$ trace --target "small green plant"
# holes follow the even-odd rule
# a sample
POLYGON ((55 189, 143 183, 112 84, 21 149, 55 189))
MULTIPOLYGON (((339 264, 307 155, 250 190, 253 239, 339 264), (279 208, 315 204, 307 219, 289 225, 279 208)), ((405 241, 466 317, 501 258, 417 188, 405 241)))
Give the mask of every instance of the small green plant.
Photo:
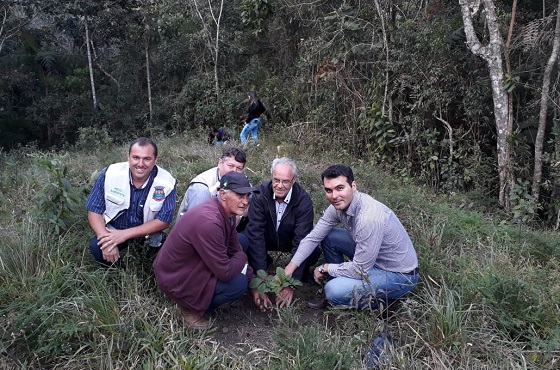
POLYGON ((510 198, 512 205, 513 219, 521 223, 529 223, 534 220, 539 209, 539 206, 530 193, 530 185, 529 181, 520 179, 518 178, 513 188, 513 193, 510 198))
POLYGON ((42 215, 46 220, 49 225, 53 227, 55 232, 59 233, 68 229, 70 219, 74 216, 80 214, 83 201, 68 180, 68 168, 57 160, 42 160, 38 163, 46 170, 48 177, 42 188, 37 194, 36 201, 42 215))
POLYGON ((303 284, 300 281, 286 274, 283 268, 277 266, 276 271, 276 276, 268 275, 266 271, 262 270, 257 271, 256 277, 251 280, 249 286, 252 289, 257 288, 259 293, 273 293, 278 295, 283 288, 287 287, 294 288, 303 284))

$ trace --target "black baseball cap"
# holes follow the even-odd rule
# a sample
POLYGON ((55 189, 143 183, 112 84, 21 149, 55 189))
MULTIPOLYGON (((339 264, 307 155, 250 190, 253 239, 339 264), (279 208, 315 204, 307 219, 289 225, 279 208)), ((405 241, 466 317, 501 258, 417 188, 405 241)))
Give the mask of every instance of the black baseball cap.
POLYGON ((221 178, 220 183, 219 189, 227 190, 231 190, 239 194, 258 193, 260 192, 255 188, 251 186, 246 176, 238 172, 232 171, 227 173, 221 178))

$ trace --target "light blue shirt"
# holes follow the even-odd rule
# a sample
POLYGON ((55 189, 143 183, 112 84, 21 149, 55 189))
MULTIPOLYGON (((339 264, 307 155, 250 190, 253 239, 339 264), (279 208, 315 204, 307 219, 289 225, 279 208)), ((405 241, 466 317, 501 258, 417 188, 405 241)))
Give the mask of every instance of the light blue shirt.
POLYGON ((340 224, 349 232, 356 245, 354 257, 352 261, 339 264, 328 264, 329 275, 336 277, 341 276, 357 279, 361 279, 369 273, 374 267, 393 272, 408 272, 414 270, 418 265, 417 255, 410 237, 397 217, 387 206, 364 193, 356 191, 348 208, 344 211, 336 210, 331 204, 326 210, 312 231, 301 241, 298 249, 291 261, 299 266, 311 253, 333 228, 340 224))
MULTIPOLYGON (((276 226, 276 230, 278 230, 283 215, 290 201, 292 193, 293 188, 290 188, 290 189, 284 200, 281 202, 275 201, 277 219, 276 226)), ((273 192, 273 199, 276 200, 276 196, 273 192)))

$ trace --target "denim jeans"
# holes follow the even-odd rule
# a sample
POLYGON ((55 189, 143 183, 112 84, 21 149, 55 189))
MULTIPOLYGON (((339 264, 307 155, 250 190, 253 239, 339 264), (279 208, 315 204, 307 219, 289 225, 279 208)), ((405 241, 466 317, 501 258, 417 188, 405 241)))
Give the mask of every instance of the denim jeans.
MULTIPOLYGON (((373 309, 377 308, 380 301, 391 301, 404 295, 413 289, 418 281, 419 277, 418 273, 408 274, 387 271, 374 267, 368 273, 364 279, 356 279, 345 277, 335 277, 327 282, 324 289, 327 300, 332 304, 360 308, 369 306, 373 309)), ((356 245, 346 229, 336 228, 329 232, 321 244, 326 263, 340 264, 344 262, 344 256, 353 259, 356 245)))
POLYGON ((227 282, 223 282, 218 280, 217 282, 212 300, 206 312, 207 314, 211 314, 221 305, 227 303, 232 302, 241 298, 246 291, 248 287, 248 280, 246 274, 241 273, 235 277, 231 280, 227 282))
MULTIPOLYGON (((107 261, 103 258, 102 250, 98 244, 98 238, 94 235, 90 242, 89 248, 92 255, 97 262, 107 267, 112 266, 119 267, 122 262, 122 258, 119 258, 116 262, 112 263, 107 261)), ((127 241, 118 245, 119 251, 123 254, 122 252, 128 248, 129 241, 127 241)))
POLYGON ((252 135, 253 141, 256 143, 258 140, 258 127, 260 123, 260 118, 256 118, 245 124, 240 134, 240 139, 242 144, 246 144, 248 139, 249 134, 252 135))
POLYGON ((102 251, 98 243, 98 238, 94 235, 90 242, 89 249, 95 261, 106 267, 124 267, 123 258, 129 247, 133 248, 137 251, 141 253, 146 257, 150 259, 154 259, 161 247, 153 247, 145 244, 145 239, 141 237, 139 238, 130 239, 118 245, 121 258, 114 262, 109 262, 104 259, 102 251))

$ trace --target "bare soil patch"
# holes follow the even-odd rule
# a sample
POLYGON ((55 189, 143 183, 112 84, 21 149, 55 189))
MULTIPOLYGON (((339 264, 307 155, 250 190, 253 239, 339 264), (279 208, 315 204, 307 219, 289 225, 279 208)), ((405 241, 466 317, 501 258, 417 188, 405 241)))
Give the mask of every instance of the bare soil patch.
MULTIPOLYGON (((278 311, 274 309, 268 312, 260 312, 255 306, 250 294, 246 294, 243 298, 225 307, 219 308, 213 317, 215 329, 212 336, 219 344, 232 350, 240 350, 244 351, 248 348, 270 348, 275 326, 279 320, 278 311)), ((325 315, 325 311, 321 310, 315 310, 307 307, 305 301, 313 298, 320 287, 316 285, 304 284, 295 291, 293 305, 297 307, 299 319, 298 322, 303 326, 323 324, 329 320, 329 315, 325 315)))

